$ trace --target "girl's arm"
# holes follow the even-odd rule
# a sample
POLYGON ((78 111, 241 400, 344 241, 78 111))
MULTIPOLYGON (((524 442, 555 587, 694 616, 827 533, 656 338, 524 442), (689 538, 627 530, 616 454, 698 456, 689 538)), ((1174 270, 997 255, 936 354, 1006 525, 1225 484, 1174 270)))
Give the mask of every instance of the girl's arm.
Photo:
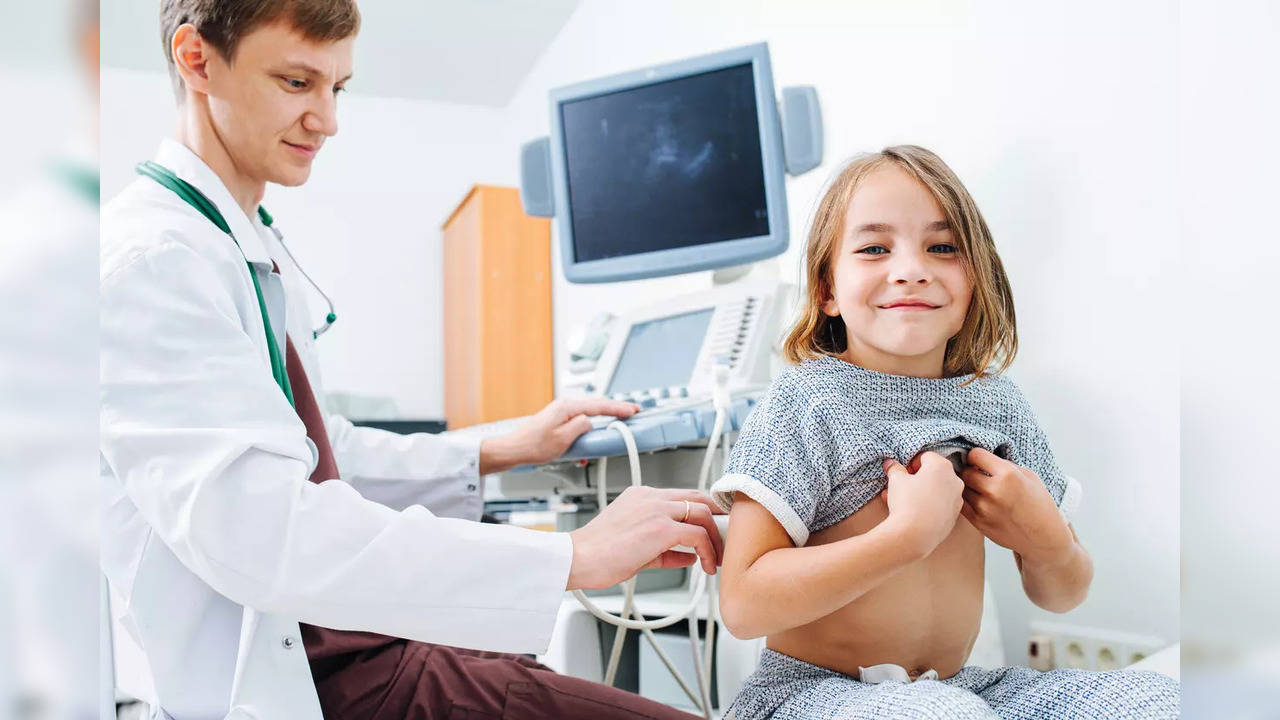
POLYGON ((1080 605, 1086 599, 1093 575, 1093 564, 1089 555, 1079 542, 1073 527, 1069 525, 1073 541, 1058 557, 1027 558, 1015 551, 1014 558, 1021 575, 1023 588, 1028 598, 1038 606, 1051 612, 1064 613, 1080 605))
POLYGON ((781 524, 761 505, 741 492, 735 494, 720 579, 720 613, 723 624, 736 638, 745 639, 769 635, 815 621, 847 605, 907 565, 926 556, 934 548, 902 522, 895 522, 892 516, 867 533, 824 545, 795 547, 781 524))
POLYGON ((966 485, 962 514, 983 534, 997 544, 1012 550, 1022 577, 1024 590, 1030 600, 1043 609, 1062 614, 1080 605, 1087 595, 1093 574, 1092 561, 1079 542, 1073 527, 1065 521, 1049 491, 1036 472, 976 447, 968 455, 969 466, 960 473, 966 485))

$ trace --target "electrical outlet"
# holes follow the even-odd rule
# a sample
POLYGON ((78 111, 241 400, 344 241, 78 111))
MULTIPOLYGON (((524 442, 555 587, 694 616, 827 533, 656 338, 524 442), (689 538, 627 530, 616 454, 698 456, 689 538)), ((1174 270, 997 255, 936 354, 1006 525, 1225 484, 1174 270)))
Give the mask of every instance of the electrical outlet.
POLYGON ((1100 644, 1095 655, 1094 668, 1097 670, 1115 670, 1120 668, 1120 660, 1113 649, 1108 645, 1104 644, 1100 644))
POLYGON ((1157 637, 1068 624, 1035 621, 1031 623, 1031 636, 1033 644, 1039 645, 1039 662, 1028 662, 1033 669, 1075 668, 1093 670, 1112 670, 1124 668, 1163 648, 1167 644, 1157 637), (1043 660, 1047 655, 1048 663, 1043 660), (1048 664, 1048 668, 1039 667, 1048 664))
POLYGON ((1090 654, 1082 641, 1075 639, 1065 639, 1064 651, 1061 655, 1060 663, 1061 667, 1079 669, 1090 669, 1090 654))
POLYGON ((1054 669, 1053 638, 1047 634, 1034 634, 1029 637, 1028 644, 1028 666, 1035 670, 1046 671, 1054 669))

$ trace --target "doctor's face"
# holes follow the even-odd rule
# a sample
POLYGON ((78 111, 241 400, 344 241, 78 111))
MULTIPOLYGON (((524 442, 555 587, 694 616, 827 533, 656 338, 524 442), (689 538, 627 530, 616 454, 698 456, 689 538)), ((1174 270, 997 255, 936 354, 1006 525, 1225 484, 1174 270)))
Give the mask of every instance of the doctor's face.
POLYGON ((973 293, 955 236, 939 203, 925 186, 906 171, 891 164, 875 170, 861 180, 848 206, 837 253, 831 260, 832 294, 822 309, 829 315, 840 315, 846 325, 848 348, 845 359, 878 371, 918 376, 937 375, 942 368, 947 341, 961 331, 973 293))
POLYGON ((336 105, 338 95, 351 75, 354 36, 336 41, 316 41, 306 38, 286 22, 277 22, 257 28, 242 39, 230 63, 214 53, 208 64, 209 108, 214 128, 240 173, 256 180, 290 186, 301 185, 309 177, 312 162, 326 140, 337 133, 336 105))

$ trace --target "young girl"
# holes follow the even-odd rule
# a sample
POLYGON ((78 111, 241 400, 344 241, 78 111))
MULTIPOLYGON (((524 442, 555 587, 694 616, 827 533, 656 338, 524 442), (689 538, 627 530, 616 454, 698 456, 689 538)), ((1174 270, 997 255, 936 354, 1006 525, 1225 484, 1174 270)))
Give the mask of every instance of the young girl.
POLYGON ((1061 472, 1026 400, 1013 382, 1001 374, 1015 357, 1017 342, 1011 290, 985 221, 962 183, 936 155, 916 146, 899 146, 856 159, 843 169, 821 200, 807 245, 808 302, 786 341, 785 354, 794 367, 780 375, 744 425, 723 477, 711 488, 715 501, 731 513, 721 578, 720 609, 725 628, 739 638, 767 636, 767 649, 725 718, 1066 718, 1177 717, 1180 686, 1161 674, 1131 671, 1100 672, 963 667, 979 630, 984 588, 984 536, 1013 551, 1028 597, 1040 607, 1062 613, 1084 601, 1093 569, 1067 518, 1079 500, 1079 486, 1061 472))

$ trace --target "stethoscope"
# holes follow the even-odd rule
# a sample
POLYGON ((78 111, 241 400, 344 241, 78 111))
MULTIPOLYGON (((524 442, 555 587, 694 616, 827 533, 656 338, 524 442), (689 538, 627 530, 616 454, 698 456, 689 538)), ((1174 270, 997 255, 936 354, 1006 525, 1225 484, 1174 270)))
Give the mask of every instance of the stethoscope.
MULTIPOLYGON (((180 178, 167 168, 152 161, 145 161, 137 165, 136 169, 138 173, 151 178, 172 191, 203 214, 227 234, 231 235, 229 227, 218 209, 201 191, 180 178)), ((313 339, 317 338, 328 331, 337 320, 333 302, 302 267, 285 243, 281 231, 275 227, 273 218, 263 206, 259 205, 256 212, 264 225, 271 231, 298 271, 324 300, 328 309, 324 322, 320 327, 313 329, 313 339)))
POLYGON ((336 316, 333 303, 329 297, 307 273, 293 255, 285 243, 281 231, 274 226, 273 217, 259 204, 258 214, 263 223, 274 235, 298 271, 324 300, 328 308, 324 324, 313 330, 313 338, 317 338, 329 330, 336 321, 336 316))
MULTIPOLYGON (((152 161, 145 161, 136 166, 137 172, 154 180, 162 186, 172 191, 203 215, 228 236, 244 254, 224 217, 213 203, 201 191, 179 177, 167 168, 152 161)), ((294 406, 294 399, 284 357, 275 338, 256 272, 246 257, 246 263, 255 292, 265 332, 269 359, 273 377, 290 404, 294 406)), ((258 214, 264 225, 271 229, 296 267, 328 303, 329 311, 324 325, 313 331, 313 337, 317 338, 331 327, 336 320, 336 315, 331 301, 302 269, 284 244, 281 233, 273 227, 273 219, 263 207, 259 205, 258 214)))

